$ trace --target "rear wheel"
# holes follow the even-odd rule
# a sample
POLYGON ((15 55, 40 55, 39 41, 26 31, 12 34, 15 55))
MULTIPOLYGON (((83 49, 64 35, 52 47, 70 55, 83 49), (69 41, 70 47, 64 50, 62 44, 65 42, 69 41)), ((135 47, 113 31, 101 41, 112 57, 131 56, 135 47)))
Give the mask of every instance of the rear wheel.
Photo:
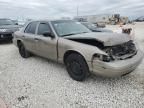
POLYGON ((87 64, 85 60, 81 55, 73 53, 74 54, 70 54, 66 59, 65 62, 67 70, 71 78, 75 79, 73 80, 81 81, 85 80, 89 74, 89 69, 87 64))
POLYGON ((19 47, 19 51, 20 55, 24 58, 26 58, 30 57, 30 53, 27 51, 22 43, 20 43, 18 47, 19 47))

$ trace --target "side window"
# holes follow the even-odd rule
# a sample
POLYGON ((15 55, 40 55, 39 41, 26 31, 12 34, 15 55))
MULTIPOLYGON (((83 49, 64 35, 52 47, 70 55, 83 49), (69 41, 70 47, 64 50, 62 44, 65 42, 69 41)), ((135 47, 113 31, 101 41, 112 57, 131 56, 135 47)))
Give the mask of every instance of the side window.
POLYGON ((37 22, 32 22, 26 27, 25 32, 26 33, 36 34, 35 33, 37 25, 37 22))
POLYGON ((36 34, 41 35, 46 32, 51 32, 49 25, 45 23, 40 23, 38 29, 38 33, 36 34))

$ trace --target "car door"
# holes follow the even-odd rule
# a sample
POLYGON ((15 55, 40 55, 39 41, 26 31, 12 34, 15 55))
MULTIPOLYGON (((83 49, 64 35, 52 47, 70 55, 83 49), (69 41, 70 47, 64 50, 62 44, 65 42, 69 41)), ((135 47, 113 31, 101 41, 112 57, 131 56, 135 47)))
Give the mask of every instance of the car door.
POLYGON ((28 50, 35 53, 36 50, 35 43, 36 30, 38 25, 38 22, 34 21, 34 22, 29 23, 25 29, 22 37, 23 39, 24 44, 27 50, 28 50))
POLYGON ((57 38, 53 37, 53 38, 50 36, 44 36, 43 34, 46 32, 48 32, 54 36, 52 31, 48 22, 40 22, 38 26, 37 32, 37 36, 35 37, 36 41, 36 50, 38 55, 54 60, 57 60, 57 38))

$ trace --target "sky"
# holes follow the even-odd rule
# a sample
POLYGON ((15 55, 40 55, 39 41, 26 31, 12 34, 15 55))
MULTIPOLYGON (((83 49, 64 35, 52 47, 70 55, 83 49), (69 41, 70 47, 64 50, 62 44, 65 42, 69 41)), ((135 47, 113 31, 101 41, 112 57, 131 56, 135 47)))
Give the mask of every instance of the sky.
POLYGON ((138 17, 140 16, 144 16, 144 0, 0 0, 0 18, 11 18, 15 19, 30 18, 34 19, 51 18, 69 17, 73 17, 77 15, 77 6, 78 8, 78 12, 79 16, 88 15, 107 14, 111 14, 118 13, 124 16, 128 16, 132 18, 138 17))

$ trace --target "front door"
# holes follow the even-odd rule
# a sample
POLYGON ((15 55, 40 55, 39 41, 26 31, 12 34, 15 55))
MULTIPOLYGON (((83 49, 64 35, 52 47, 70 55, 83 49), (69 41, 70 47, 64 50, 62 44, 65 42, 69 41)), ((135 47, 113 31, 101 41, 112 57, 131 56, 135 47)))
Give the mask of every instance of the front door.
POLYGON ((48 32, 52 34, 53 34, 51 29, 50 28, 49 24, 47 23, 49 22, 40 22, 38 26, 37 33, 36 38, 35 36, 36 50, 38 55, 54 60, 57 60, 57 38, 52 38, 48 36, 46 38, 43 34, 47 32, 48 32))

